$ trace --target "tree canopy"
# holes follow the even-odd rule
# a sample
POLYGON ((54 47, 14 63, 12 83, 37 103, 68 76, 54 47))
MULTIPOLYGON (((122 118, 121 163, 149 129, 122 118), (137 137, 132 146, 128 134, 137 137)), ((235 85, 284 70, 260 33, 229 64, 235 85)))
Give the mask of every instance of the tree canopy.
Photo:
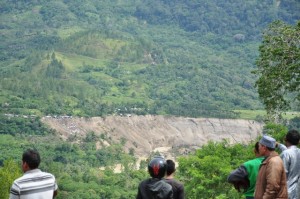
POLYGON ((299 103, 300 99, 300 26, 300 20, 296 26, 289 25, 281 21, 275 21, 269 25, 269 27, 263 32, 263 41, 259 48, 260 54, 257 63, 258 68, 254 73, 258 74, 259 78, 256 83, 259 95, 263 102, 269 115, 277 117, 280 113, 280 112, 289 109, 292 103, 299 103))
POLYGON ((19 1, 14 0, 0 2, 1 31, 0 42, 0 97, 1 113, 40 115, 104 116, 111 114, 163 114, 193 117, 236 118, 235 110, 263 109, 254 85, 256 78, 251 72, 255 67, 255 61, 258 55, 258 47, 261 41, 261 31, 271 22, 278 19, 293 25, 300 17, 299 1, 289 0, 277 2, 272 0, 261 1, 257 0, 232 1, 224 0, 201 0, 193 1, 171 0, 129 0, 125 1, 115 0, 107 0, 97 1, 93 0, 19 1))

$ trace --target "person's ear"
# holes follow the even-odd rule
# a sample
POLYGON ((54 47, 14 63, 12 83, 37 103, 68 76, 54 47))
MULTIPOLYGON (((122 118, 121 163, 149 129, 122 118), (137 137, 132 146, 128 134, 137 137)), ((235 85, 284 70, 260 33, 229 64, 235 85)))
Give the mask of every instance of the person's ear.
POLYGON ((25 172, 29 170, 30 170, 30 168, 28 164, 28 163, 23 161, 22 164, 22 170, 25 172))

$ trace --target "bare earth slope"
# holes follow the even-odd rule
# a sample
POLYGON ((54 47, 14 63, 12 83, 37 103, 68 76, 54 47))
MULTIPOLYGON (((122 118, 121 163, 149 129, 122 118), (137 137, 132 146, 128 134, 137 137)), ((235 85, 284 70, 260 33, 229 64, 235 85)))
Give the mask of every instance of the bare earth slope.
POLYGON ((146 116, 109 116, 104 118, 98 117, 91 118, 51 117, 43 117, 42 121, 54 129, 65 139, 72 137, 81 138, 85 137, 86 133, 93 131, 97 135, 104 134, 107 139, 97 145, 99 147, 111 144, 111 142, 118 142, 122 139, 126 139, 125 150, 133 149, 136 156, 141 157, 147 157, 151 152, 158 151, 162 153, 170 154, 171 150, 180 154, 186 153, 193 149, 198 148, 210 141, 221 141, 226 138, 230 143, 247 143, 261 135, 263 124, 252 120, 232 119, 200 118, 189 118, 166 116, 156 116, 148 115, 146 116))

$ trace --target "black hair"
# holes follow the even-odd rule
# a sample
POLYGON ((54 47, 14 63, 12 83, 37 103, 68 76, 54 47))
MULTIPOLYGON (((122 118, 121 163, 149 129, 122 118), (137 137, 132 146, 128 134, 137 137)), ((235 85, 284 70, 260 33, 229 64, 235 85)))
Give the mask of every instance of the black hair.
POLYGON ((40 161, 40 156, 38 151, 34 149, 28 149, 23 153, 22 160, 22 161, 27 163, 30 169, 34 169, 38 168, 39 165, 41 160, 40 161))
POLYGON ((175 164, 173 160, 168 159, 166 162, 167 166, 165 167, 167 168, 166 171, 168 176, 175 172, 176 171, 175 166, 175 164))
POLYGON ((255 145, 255 152, 258 153, 259 153, 259 142, 256 142, 255 145))
POLYGON ((300 139, 300 135, 298 131, 294 129, 291 130, 290 129, 286 135, 286 141, 293 145, 298 145, 300 139))
POLYGON ((275 151, 275 148, 265 147, 270 151, 275 151))

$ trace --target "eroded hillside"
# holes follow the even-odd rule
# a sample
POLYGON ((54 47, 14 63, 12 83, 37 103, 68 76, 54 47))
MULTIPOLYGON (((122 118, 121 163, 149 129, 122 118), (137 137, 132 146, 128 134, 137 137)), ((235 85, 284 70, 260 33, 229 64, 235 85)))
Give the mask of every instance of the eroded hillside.
POLYGON ((86 118, 58 117, 43 117, 42 121, 58 132, 65 140, 80 141, 89 132, 93 132, 97 135, 105 135, 102 143, 98 143, 97 148, 106 146, 114 142, 126 141, 124 150, 128 151, 132 150, 137 157, 147 157, 151 152, 158 151, 167 156, 172 156, 175 154, 185 154, 194 149, 200 147, 209 141, 219 141, 226 139, 231 143, 247 143, 261 134, 263 124, 252 120, 232 119, 200 118, 189 118, 165 116, 154 116, 150 115, 144 116, 133 116, 129 115, 124 117, 116 116, 86 118))

